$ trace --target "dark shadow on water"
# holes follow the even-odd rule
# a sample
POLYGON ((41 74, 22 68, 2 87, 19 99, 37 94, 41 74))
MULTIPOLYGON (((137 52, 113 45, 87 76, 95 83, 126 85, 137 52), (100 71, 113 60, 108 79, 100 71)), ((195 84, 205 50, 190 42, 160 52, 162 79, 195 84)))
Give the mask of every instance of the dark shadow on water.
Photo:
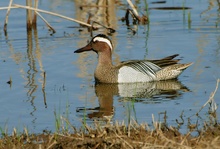
POLYGON ((170 80, 168 81, 149 82, 143 83, 137 83, 115 84, 96 84, 95 87, 95 92, 99 102, 99 107, 90 108, 84 107, 79 107, 75 110, 78 112, 78 116, 81 117, 87 116, 90 119, 94 119, 107 120, 111 119, 114 114, 114 109, 113 102, 114 96, 118 96, 119 98, 118 97, 119 102, 123 102, 130 101, 135 102, 133 103, 139 102, 147 104, 161 104, 166 101, 173 100, 175 100, 182 96, 184 92, 188 92, 191 91, 180 82, 181 81, 175 80, 170 80))

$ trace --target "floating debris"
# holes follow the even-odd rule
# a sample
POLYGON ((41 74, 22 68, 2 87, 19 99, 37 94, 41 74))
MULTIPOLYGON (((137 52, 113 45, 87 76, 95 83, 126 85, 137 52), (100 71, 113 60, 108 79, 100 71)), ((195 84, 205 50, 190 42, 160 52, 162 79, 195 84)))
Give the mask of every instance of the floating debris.
POLYGON ((163 4, 167 2, 165 1, 158 1, 154 2, 151 2, 151 4, 163 4))
POLYGON ((6 82, 6 83, 10 85, 11 88, 12 84, 12 80, 10 76, 10 80, 6 82))
POLYGON ((152 7, 154 8, 150 8, 148 9, 162 10, 182 10, 193 9, 190 7, 152 7))

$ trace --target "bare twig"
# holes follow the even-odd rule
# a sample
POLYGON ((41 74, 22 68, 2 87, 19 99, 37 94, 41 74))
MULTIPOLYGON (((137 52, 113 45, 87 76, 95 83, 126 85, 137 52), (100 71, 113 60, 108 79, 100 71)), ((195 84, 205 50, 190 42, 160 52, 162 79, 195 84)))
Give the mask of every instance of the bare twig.
POLYGON ((47 11, 40 9, 36 9, 32 7, 25 6, 16 4, 13 4, 14 7, 27 9, 36 11, 41 12, 52 15, 63 18, 67 20, 73 21, 80 24, 88 27, 92 27, 93 26, 89 24, 75 19, 68 17, 55 13, 47 11))
POLYGON ((208 100, 200 109, 196 114, 196 115, 209 103, 215 102, 214 101, 214 97, 217 91, 219 85, 220 79, 217 79, 216 87, 214 91, 214 92, 211 93, 209 99, 208 100))
POLYGON ((55 29, 45 20, 47 19, 44 19, 42 15, 36 11, 35 12, 46 24, 49 29, 52 30, 53 33, 56 33, 55 29))
POLYGON ((108 30, 109 33, 114 33, 115 31, 113 28, 107 27, 104 25, 98 22, 94 21, 92 22, 92 26, 94 26, 94 24, 97 24, 103 27, 108 30))
POLYGON ((19 7, 12 6, 10 7, 0 7, 0 10, 10 9, 8 8, 13 9, 17 8, 19 7))

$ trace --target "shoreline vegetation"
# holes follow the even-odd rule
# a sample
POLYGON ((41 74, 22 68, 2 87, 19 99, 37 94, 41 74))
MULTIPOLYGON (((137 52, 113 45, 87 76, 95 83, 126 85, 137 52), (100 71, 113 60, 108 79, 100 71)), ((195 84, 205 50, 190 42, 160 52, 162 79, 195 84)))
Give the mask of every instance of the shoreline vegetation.
POLYGON ((72 126, 71 126, 74 130, 74 134, 67 131, 52 133, 45 131, 40 134, 29 134, 26 128, 25 128, 23 133, 18 134, 15 128, 12 135, 10 136, 6 134, 3 135, 0 140, 0 148, 48 148, 46 149, 55 148, 119 148, 182 148, 220 148, 220 124, 204 125, 202 129, 196 130, 199 134, 195 136, 191 135, 192 132, 195 131, 196 127, 191 129, 187 134, 182 134, 174 127, 163 124, 154 121, 154 129, 151 130, 146 124, 139 124, 135 123, 127 126, 123 123, 121 124, 117 123, 113 124, 108 123, 102 126, 96 122, 94 122, 95 127, 93 128, 85 125, 84 129, 77 130, 72 126))

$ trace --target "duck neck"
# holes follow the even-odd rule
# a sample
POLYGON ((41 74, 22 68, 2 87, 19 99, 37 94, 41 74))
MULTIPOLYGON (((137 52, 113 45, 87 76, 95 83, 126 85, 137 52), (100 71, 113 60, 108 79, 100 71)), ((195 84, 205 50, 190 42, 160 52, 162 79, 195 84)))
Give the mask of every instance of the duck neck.
POLYGON ((117 77, 115 76, 116 74, 116 70, 112 64, 111 54, 109 52, 108 54, 104 53, 99 53, 98 64, 95 71, 95 76, 96 82, 108 83, 112 83, 116 82, 117 77))
POLYGON ((100 66, 104 66, 102 65, 107 66, 112 66, 112 53, 111 55, 110 51, 106 51, 104 52, 100 52, 98 55, 98 65, 100 66))

